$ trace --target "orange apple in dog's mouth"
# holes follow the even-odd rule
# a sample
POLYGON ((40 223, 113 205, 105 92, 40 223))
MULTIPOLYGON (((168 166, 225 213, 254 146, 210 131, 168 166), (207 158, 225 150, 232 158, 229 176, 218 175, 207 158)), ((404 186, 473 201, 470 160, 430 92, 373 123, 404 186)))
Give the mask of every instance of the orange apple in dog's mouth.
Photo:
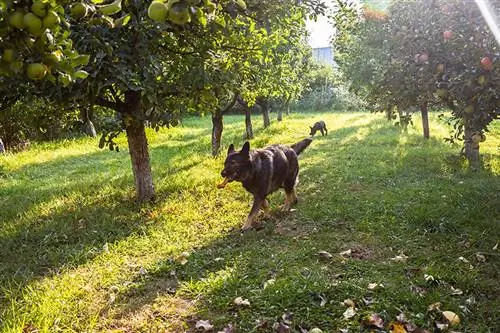
POLYGON ((218 184, 217 187, 218 188, 220 189, 225 188, 225 187, 230 180, 228 177, 225 177, 223 181, 221 182, 223 183, 218 184))

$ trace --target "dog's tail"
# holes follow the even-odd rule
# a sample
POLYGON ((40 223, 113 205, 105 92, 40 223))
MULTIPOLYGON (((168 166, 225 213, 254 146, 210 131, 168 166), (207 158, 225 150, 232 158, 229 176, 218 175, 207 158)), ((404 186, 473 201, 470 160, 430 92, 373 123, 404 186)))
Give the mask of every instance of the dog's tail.
POLYGON ((306 138, 292 145, 291 146, 291 147, 295 152, 298 155, 305 149, 310 145, 313 140, 310 138, 306 138))

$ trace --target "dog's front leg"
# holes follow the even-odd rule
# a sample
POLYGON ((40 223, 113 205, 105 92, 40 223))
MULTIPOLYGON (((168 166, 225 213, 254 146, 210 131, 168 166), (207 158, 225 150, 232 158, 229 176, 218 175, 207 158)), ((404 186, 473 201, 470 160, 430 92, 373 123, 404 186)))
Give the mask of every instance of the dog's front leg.
POLYGON ((255 220, 257 216, 259 211, 263 204, 265 200, 266 199, 259 198, 261 197, 254 196, 254 201, 250 212, 242 228, 242 230, 247 230, 251 228, 256 226, 255 224, 255 220))

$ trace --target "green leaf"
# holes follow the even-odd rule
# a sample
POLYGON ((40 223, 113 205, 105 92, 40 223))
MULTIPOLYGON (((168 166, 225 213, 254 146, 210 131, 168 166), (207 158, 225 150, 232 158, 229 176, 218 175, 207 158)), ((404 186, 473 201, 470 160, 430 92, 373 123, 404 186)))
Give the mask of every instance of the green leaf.
POLYGON ((74 78, 79 79, 86 79, 88 77, 89 73, 83 70, 78 70, 73 74, 74 78))

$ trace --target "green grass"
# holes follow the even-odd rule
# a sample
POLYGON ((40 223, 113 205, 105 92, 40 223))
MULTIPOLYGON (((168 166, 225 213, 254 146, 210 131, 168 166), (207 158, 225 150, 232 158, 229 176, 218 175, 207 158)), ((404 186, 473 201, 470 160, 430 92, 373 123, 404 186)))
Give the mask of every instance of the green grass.
MULTIPOLYGON (((468 172, 457 154, 460 148, 442 143, 449 130, 431 114, 431 140, 421 139, 419 124, 403 135, 380 115, 357 113, 295 114, 263 130, 258 116, 254 120, 256 138, 250 142, 254 148, 273 143, 293 143, 308 135, 308 126, 320 119, 327 121, 329 136, 318 136, 300 158, 301 174, 298 189, 299 203, 294 211, 284 214, 279 209, 285 197, 281 191, 271 196, 272 215, 263 230, 240 233, 238 229, 250 209, 251 197, 239 184, 231 183, 223 190, 216 190, 224 158, 210 158, 210 118, 187 118, 181 127, 148 133, 157 198, 154 204, 140 205, 134 202, 133 181, 125 139, 120 137, 121 153, 98 150, 94 138, 35 145, 28 152, 0 157, 0 328, 1 332, 60 332, 174 332, 193 331, 197 319, 209 319, 218 331, 231 323, 241 332, 269 332, 285 312, 293 312, 292 327, 295 332, 317 326, 330 333, 346 327, 358 332, 361 317, 376 311, 389 323, 402 311, 414 323, 431 330, 435 314, 426 312, 429 304, 440 301, 442 310, 452 310, 461 316, 461 332, 497 332, 500 327, 500 251, 492 249, 500 239, 500 125, 496 123, 481 149, 486 167, 481 172, 468 172), (346 298, 354 300, 359 313, 348 321, 342 317, 346 307, 340 304, 346 298), (232 301, 239 296, 249 300, 250 306, 235 306, 232 301), (402 252, 408 257, 407 263, 390 260, 402 252), (327 260, 319 258, 318 251, 327 251, 334 256, 327 260), (184 266, 178 258, 183 251, 190 254, 184 266), (368 290, 369 283, 382 283, 384 287, 368 290), (351 256, 342 257, 339 252, 352 249, 351 256), (424 280, 424 274, 434 276, 434 282, 424 280), (463 291, 462 295, 453 295, 452 287, 463 291), (478 260, 477 254, 484 255, 485 263, 478 260), (257 321, 268 324, 256 329, 257 321)), ((225 118, 224 152, 230 143, 242 146, 243 118, 233 115, 225 118)))

